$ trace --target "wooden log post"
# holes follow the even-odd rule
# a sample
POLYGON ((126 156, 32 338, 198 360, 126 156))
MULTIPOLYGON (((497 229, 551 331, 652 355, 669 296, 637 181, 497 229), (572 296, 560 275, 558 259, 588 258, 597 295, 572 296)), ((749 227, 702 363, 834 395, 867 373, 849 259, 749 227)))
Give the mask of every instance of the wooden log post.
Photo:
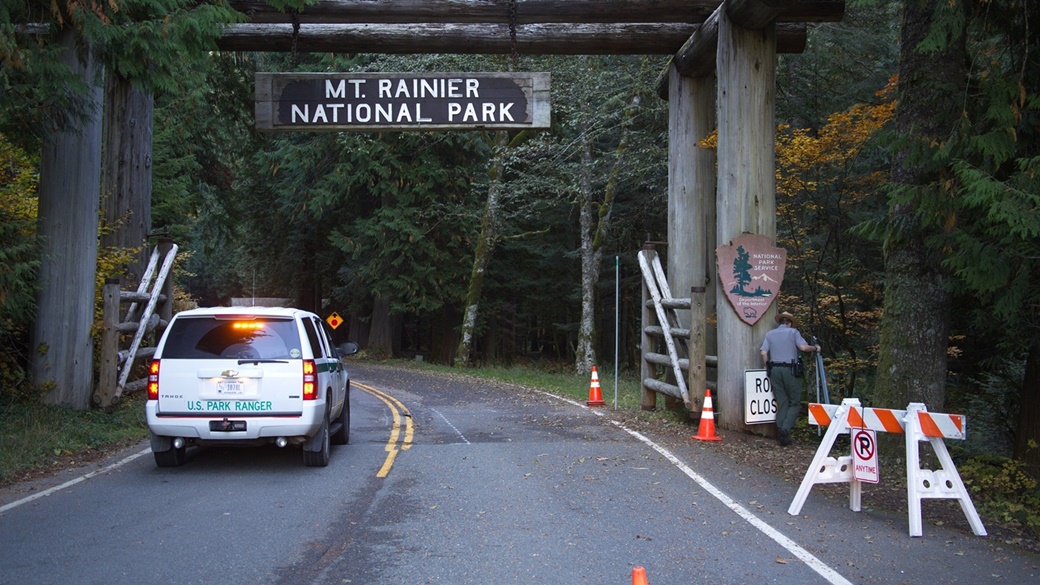
POLYGON ((93 371, 93 342, 90 332, 94 319, 95 278, 98 240, 99 190, 100 185, 103 87, 97 82, 102 78, 103 65, 72 27, 60 31, 61 59, 78 83, 84 86, 85 110, 82 116, 69 116, 61 128, 46 130, 41 149, 37 228, 42 244, 40 253, 41 263, 37 272, 37 311, 31 352, 33 378, 46 403, 84 410, 90 407, 94 390, 93 371))
POLYGON ((120 279, 106 279, 102 292, 103 302, 103 331, 101 335, 98 384, 94 396, 95 403, 102 409, 110 409, 115 403, 114 398, 117 384, 119 363, 118 356, 119 347, 120 299, 120 279))
POLYGON ((151 228, 152 156, 154 99, 151 91, 136 86, 126 79, 113 72, 106 79, 102 172, 102 204, 105 221, 111 230, 101 236, 101 245, 105 247, 128 248, 140 248, 135 260, 127 269, 125 274, 130 284, 140 280, 147 266, 151 252, 148 248, 147 236, 151 228))
MULTIPOLYGON (((704 291, 709 251, 714 251, 714 237, 707 239, 708 210, 712 213, 710 222, 714 233, 714 204, 716 187, 714 150, 699 148, 697 144, 714 130, 716 87, 713 70, 706 75, 691 77, 682 75, 673 63, 669 76, 669 120, 668 273, 670 288, 682 295, 687 291, 696 290, 704 291)), ((690 364, 687 375, 691 417, 699 419, 706 387, 706 344, 703 293, 697 311, 692 310, 689 319, 692 335, 687 344, 687 356, 690 364)))
MULTIPOLYGON (((656 322, 656 313, 652 307, 648 307, 648 302, 651 298, 646 280, 641 278, 641 324, 640 380, 641 394, 641 410, 652 411, 656 409, 657 399, 656 392, 646 387, 643 381, 656 377, 656 367, 645 359, 645 354, 656 351, 654 337, 647 332, 647 327, 656 322)), ((639 254, 648 255, 654 251, 654 244, 646 243, 639 254)))
MULTIPOLYGON (((717 60, 718 94, 717 104, 718 112, 718 245, 727 244, 742 233, 749 232, 775 238, 775 156, 774 152, 775 116, 774 112, 776 43, 774 28, 771 24, 758 31, 735 24, 723 10, 719 17, 717 60)), ((775 306, 752 327, 743 322, 729 306, 718 311, 718 399, 714 403, 718 426, 729 429, 743 429, 743 374, 745 369, 757 367, 760 362, 758 349, 775 313, 775 306)), ((723 296, 716 282, 716 294, 723 296)))
POLYGON ((690 320, 691 320, 689 346, 688 384, 691 403, 690 418, 700 419, 706 390, 709 385, 707 378, 707 365, 706 286, 693 286, 690 290, 691 311, 690 320))
MULTIPOLYGON (((167 274, 162 286, 161 295, 163 295, 158 303, 156 312, 162 322, 169 323, 173 315, 173 269, 167 274)), ((173 247, 173 240, 168 237, 160 237, 158 243, 159 257, 165 259, 167 255, 173 247)), ((156 330, 156 336, 161 335, 162 330, 156 330)))

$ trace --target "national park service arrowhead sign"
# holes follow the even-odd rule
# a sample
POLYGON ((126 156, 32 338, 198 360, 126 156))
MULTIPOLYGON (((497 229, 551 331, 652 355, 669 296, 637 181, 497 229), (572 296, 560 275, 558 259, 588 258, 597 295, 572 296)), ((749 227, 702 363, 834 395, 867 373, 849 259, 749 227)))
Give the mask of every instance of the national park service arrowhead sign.
POLYGON ((754 234, 744 234, 731 241, 730 245, 719 246, 716 251, 719 282, 732 307, 743 321, 753 326, 766 312, 778 294, 783 280, 787 256, 786 250, 773 245, 771 237, 754 234))

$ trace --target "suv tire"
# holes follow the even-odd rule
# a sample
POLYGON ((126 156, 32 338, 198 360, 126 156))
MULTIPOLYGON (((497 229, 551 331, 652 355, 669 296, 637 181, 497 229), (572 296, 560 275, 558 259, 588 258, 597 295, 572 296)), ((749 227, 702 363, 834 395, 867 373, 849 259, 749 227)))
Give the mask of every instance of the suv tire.
POLYGON ((337 445, 345 445, 349 443, 350 421, 350 383, 348 382, 345 394, 344 403, 340 414, 337 418, 336 422, 338 429, 335 433, 331 435, 331 443, 337 445))
POLYGON ((155 461, 158 467, 179 467, 186 461, 186 447, 177 448, 171 447, 168 451, 153 452, 155 461))
POLYGON ((320 439, 320 449, 314 452, 303 449, 303 457, 305 465, 309 467, 325 467, 329 464, 330 451, 329 414, 327 409, 326 411, 322 425, 319 431, 320 439))

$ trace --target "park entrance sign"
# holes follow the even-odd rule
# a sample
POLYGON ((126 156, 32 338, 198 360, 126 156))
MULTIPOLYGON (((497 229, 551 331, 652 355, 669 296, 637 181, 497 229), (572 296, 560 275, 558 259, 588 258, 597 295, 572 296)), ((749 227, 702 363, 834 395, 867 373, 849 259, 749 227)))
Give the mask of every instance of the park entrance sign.
POLYGON ((255 78, 256 94, 255 112, 257 130, 268 131, 470 130, 475 129, 530 129, 550 127, 549 72, 525 73, 257 73, 255 78))

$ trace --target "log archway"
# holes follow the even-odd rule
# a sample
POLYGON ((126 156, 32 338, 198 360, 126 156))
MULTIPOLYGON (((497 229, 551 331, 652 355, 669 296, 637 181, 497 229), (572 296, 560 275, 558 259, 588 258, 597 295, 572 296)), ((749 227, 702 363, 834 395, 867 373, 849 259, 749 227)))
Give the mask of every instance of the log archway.
MULTIPOLYGON (((228 51, 289 51, 295 40, 298 51, 343 52, 509 54, 656 54, 673 56, 658 83, 658 94, 669 102, 669 176, 668 271, 671 289, 682 297, 688 291, 709 315, 717 315, 717 331, 705 324, 691 336, 689 362, 703 364, 709 349, 719 356, 715 414, 721 428, 743 429, 743 371, 759 367, 758 346, 772 319, 766 317, 750 328, 731 311, 717 309, 716 299, 722 296, 715 274, 714 250, 743 233, 757 233, 775 239, 775 63, 777 53, 800 53, 806 45, 806 23, 841 21, 845 0, 653 0, 322 0, 296 13, 277 12, 261 0, 231 0, 231 5, 249 17, 249 22, 227 27, 217 45, 228 51), (712 152, 696 146, 699 141, 717 128, 718 148, 712 152), (515 29, 515 44, 509 29, 515 29)), ((705 367, 690 367, 691 416, 698 417, 707 381, 705 367)))

